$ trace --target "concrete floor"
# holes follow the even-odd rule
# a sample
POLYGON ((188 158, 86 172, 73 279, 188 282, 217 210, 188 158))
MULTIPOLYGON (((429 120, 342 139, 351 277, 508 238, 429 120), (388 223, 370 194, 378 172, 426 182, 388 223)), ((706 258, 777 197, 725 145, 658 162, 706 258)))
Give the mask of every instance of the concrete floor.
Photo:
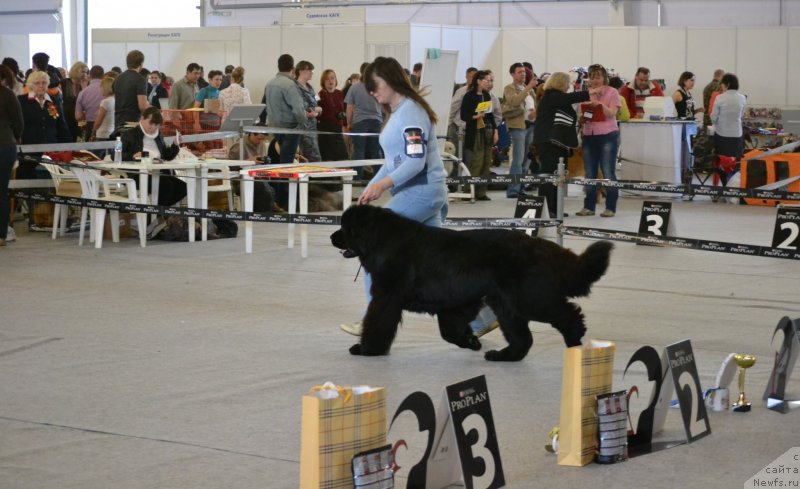
MULTIPOLYGON (((421 389, 437 403, 445 385, 482 374, 487 378, 507 488, 638 487, 737 487, 800 441, 800 413, 779 414, 763 408, 760 401, 772 365, 771 331, 782 316, 800 317, 800 262, 617 243, 609 272, 580 303, 587 317, 588 337, 616 341, 614 389, 639 386, 641 397, 632 404, 634 419, 647 403, 649 388, 643 371, 622 373, 632 353, 645 344, 660 348, 690 337, 703 386, 710 387, 725 356, 731 352, 756 354, 759 362, 747 373, 747 390, 755 405, 751 413, 709 412, 712 434, 699 441, 610 466, 562 467, 544 449, 548 431, 558 424, 564 342, 547 324, 531 323, 536 344, 527 358, 515 364, 485 362, 481 353, 461 350, 439 339, 433 318, 408 314, 389 357, 357 358, 346 353, 354 338, 339 331, 339 323, 357 320, 365 305, 361 278, 355 284, 356 260, 344 260, 328 242, 332 227, 310 226, 309 258, 301 259, 299 248, 286 249, 286 225, 255 224, 254 254, 245 256, 243 238, 196 243, 149 242, 143 250, 133 238, 100 249, 78 246, 75 234, 53 241, 48 234, 18 230, 18 240, 1 249, 2 267, 0 338, 0 485, 3 489, 182 488, 297 488, 299 475, 301 395, 310 387, 329 380, 346 385, 368 384, 387 387, 389 417, 408 394, 421 389)), ((776 209, 716 203, 698 197, 693 203, 672 199, 676 236, 770 245, 776 209)), ((642 198, 622 197, 616 218, 569 217, 565 224, 637 231, 642 198)), ((490 192, 491 202, 451 204, 451 217, 512 217, 514 203, 501 192, 490 192)), ((388 440, 407 439, 410 448, 399 456, 399 465, 412 466, 422 453, 420 433, 402 416, 388 440)), ((679 410, 670 410, 662 441, 683 436, 679 410)), ((483 338, 484 349, 505 346, 501 333, 493 332, 483 338)), ((796 372, 787 392, 800 399, 800 372, 796 372)), ((580 252, 590 241, 567 237, 565 245, 580 252)), ((565 204, 573 216, 583 201, 575 192, 565 204)), ((397 487, 406 486, 400 469, 397 487)))

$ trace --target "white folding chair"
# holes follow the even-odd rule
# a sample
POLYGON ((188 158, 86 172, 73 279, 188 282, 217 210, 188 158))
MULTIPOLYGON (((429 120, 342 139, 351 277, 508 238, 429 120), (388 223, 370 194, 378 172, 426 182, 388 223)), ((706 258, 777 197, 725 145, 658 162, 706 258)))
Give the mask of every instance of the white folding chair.
MULTIPOLYGON (((74 173, 58 164, 41 162, 41 164, 47 169, 53 181, 55 188, 55 195, 63 197, 80 197, 82 193, 81 187, 77 177, 74 173)), ((66 233, 66 229, 68 213, 68 206, 65 204, 55 204, 53 223, 52 239, 56 239, 59 234, 63 237, 66 233)))
MULTIPOLYGON (((91 168, 77 166, 72 168, 81 183, 82 197, 99 201, 120 202, 128 202, 135 203, 139 202, 136 184, 133 179, 109 178, 101 175, 99 171, 91 168), (127 195, 114 194, 113 189, 119 186, 124 186, 127 191, 127 195)), ((94 232, 95 248, 101 248, 102 244, 106 209, 92 209, 92 217, 94 232)), ((136 214, 141 247, 146 246, 146 216, 142 213, 136 214)), ((111 209, 112 242, 119 242, 119 212, 111 209)), ((83 245, 83 236, 89 207, 82 207, 79 246, 83 245)), ((80 161, 74 164, 81 165, 80 161)))

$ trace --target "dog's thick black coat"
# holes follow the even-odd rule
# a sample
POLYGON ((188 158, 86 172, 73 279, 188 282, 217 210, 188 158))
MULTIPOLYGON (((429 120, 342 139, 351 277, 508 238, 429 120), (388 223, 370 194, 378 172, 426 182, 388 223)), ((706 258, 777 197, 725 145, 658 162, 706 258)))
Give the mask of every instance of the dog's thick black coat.
POLYGON ((589 295, 591 285, 605 273, 613 244, 605 241, 593 243, 580 256, 547 240, 529 237, 525 233, 501 229, 458 231, 429 227, 378 207, 362 205, 350 207, 343 215, 341 228, 330 236, 333 245, 356 255, 372 277, 371 301, 364 319, 360 344, 352 345, 350 352, 357 355, 388 355, 404 310, 437 314, 441 338, 464 348, 479 350, 481 346, 468 324, 475 318, 484 300, 495 312, 508 346, 485 354, 487 361, 518 361, 525 357, 534 342, 528 324, 531 320, 549 323, 561 333, 568 347, 580 345, 586 330, 581 309, 567 298, 589 295))

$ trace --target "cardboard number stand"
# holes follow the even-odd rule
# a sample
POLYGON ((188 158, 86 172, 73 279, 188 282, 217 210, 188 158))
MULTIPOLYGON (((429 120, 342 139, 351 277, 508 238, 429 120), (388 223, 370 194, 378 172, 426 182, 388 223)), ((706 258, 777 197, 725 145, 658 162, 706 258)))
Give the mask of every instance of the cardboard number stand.
POLYGON ((797 251, 800 244, 800 208, 790 208, 782 207, 777 210, 775 225, 773 233, 772 247, 775 248, 797 251))
MULTIPOLYGON (((689 339, 666 346, 660 356, 654 348, 646 346, 637 350, 627 364, 625 374, 633 363, 640 362, 646 366, 649 381, 655 382, 649 405, 640 415, 636 431, 628 437, 629 456, 633 457, 662 450, 687 443, 691 443, 710 434, 711 430, 692 348, 689 339), (672 395, 676 389, 686 437, 684 440, 653 442, 653 435, 658 433, 663 429, 672 395)), ((633 386, 630 391, 638 390, 633 386)))
MULTIPOLYGON (((426 449, 421 460, 407 472, 407 488, 440 489, 461 481, 467 489, 493 489, 505 486, 504 477, 485 376, 480 376, 445 387, 438 411, 434 411, 433 403, 428 395, 422 392, 411 393, 399 406, 392 420, 392 424, 402 412, 409 411, 417 417, 419 430, 428 432, 426 449)), ((406 440, 400 439, 394 443, 395 449, 406 444, 406 440)), ((403 468, 397 474, 402 475, 403 468)))
MULTIPOLYGON (((664 236, 675 236, 674 223, 671 219, 671 203, 667 202, 651 201, 643 201, 642 209, 638 231, 639 235, 664 236)), ((637 240, 637 244, 644 245, 653 246, 653 244, 637 240)))
POLYGON ((788 317, 783 317, 779 322, 773 333, 773 342, 778 331, 783 332, 783 339, 778 350, 775 354, 773 369, 763 396, 767 404, 768 409, 783 413, 800 408, 800 400, 785 400, 785 394, 786 386, 795 365, 800 349, 800 319, 792 320, 788 317))
MULTIPOLYGON (((543 196, 530 196, 526 197, 518 197, 516 204, 514 217, 524 219, 541 219, 544 214, 545 208, 545 200, 543 196)), ((524 229, 524 232, 530 236, 538 236, 538 226, 524 229)))

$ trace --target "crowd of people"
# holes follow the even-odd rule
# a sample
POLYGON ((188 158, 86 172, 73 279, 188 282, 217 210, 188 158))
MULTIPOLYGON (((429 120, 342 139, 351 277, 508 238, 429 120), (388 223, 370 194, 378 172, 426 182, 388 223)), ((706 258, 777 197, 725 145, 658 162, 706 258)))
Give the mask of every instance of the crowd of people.
MULTIPOLYGON (((511 142, 510 175, 551 173, 579 144, 580 132, 586 177, 614 179, 619 138, 618 121, 644 117, 646 98, 665 95, 661 83, 650 80, 650 69, 641 66, 628 84, 597 63, 579 74, 560 72, 538 76, 529 62, 517 62, 508 67, 512 82, 503 88, 501 99, 494 92, 494 73, 469 67, 464 85, 455 85, 449 114, 447 139, 453 142, 472 175, 489 176, 501 131, 507 131, 511 142)), ((126 55, 126 70, 76 62, 69 70, 53 68, 46 53, 34 54, 31 69, 23 75, 16 60, 5 58, 0 66, 5 101, 2 106, 0 184, 8 180, 11 166, 18 158, 10 145, 105 140, 117 138, 133 127, 143 129, 142 121, 162 121, 159 109, 187 109, 200 107, 225 114, 238 104, 252 104, 250 89, 245 87, 245 68, 231 66, 206 72, 198 62, 188 63, 184 76, 176 81, 161 71, 145 69, 145 54, 135 49, 126 55), (17 96, 10 103, 7 93, 17 96)), ((316 88, 313 63, 284 54, 278 58, 276 75, 264 86, 262 102, 266 105, 264 122, 271 127, 308 130, 304 133, 277 133, 270 137, 247 135, 245 157, 274 163, 384 159, 385 147, 377 137, 364 135, 382 133, 392 112, 372 89, 367 73, 374 63, 363 62, 358 72, 347 77, 340 90, 338 76, 332 69, 323 69, 316 88)), ((711 83, 703 90, 701 107, 692 96, 696 76, 688 71, 681 74, 672 97, 678 117, 691 119, 702 112, 704 125, 713 127, 717 155, 742 156, 742 117, 746 98, 738 92, 737 75, 717 70, 711 83)), ((286 201, 280 189, 258 189, 259 210, 275 210, 275 200, 286 201)), ((400 69, 415 93, 424 93, 426 87, 420 87, 422 64, 416 64, 412 71, 400 69)), ((37 178, 36 160, 19 158, 18 178, 37 178)), ((579 216, 595 215, 596 188, 589 186, 579 216)), ((537 192, 545 196, 551 216, 556 214, 556 191, 553 185, 541 185, 537 192)), ((608 189, 603 217, 615 216, 617 190, 608 189)), ((505 188, 507 198, 524 197, 531 187, 512 183, 505 188)), ((362 180, 381 173, 377 168, 357 166, 362 180)), ((476 201, 490 200, 485 185, 476 187, 476 201)), ((230 150, 238 157, 239 145, 230 150)), ((6 229, 0 221, 0 235, 6 229)))
MULTIPOLYGON (((502 102, 493 94, 493 72, 470 67, 465 73, 466 83, 455 87, 450 108, 447 137, 464 161, 471 175, 489 177, 492 149, 497 154, 498 126, 510 134, 511 148, 510 175, 523 175, 531 173, 552 174, 561 158, 565 160, 581 145, 586 178, 597 178, 601 171, 604 179, 616 180, 616 163, 620 139, 618 122, 645 117, 645 102, 648 97, 665 97, 663 82, 651 80, 648 67, 639 67, 629 83, 599 64, 569 72, 545 73, 538 77, 529 62, 518 62, 508 67, 512 82, 504 87, 502 102)), ((742 120, 746 97, 738 92, 738 77, 719 68, 714 74, 714 80, 703 90, 703 106, 698 105, 692 94, 695 82, 695 74, 686 70, 677 79, 678 88, 671 97, 676 109, 676 117, 693 121, 698 114, 703 113, 703 123, 713 132, 716 154, 740 158, 743 151, 742 120)), ((595 215, 597 188, 589 186, 586 190, 584 205, 576 214, 580 216, 595 215)), ((545 197, 551 217, 555 217, 556 191, 552 185, 541 185, 537 192, 545 197)), ((602 217, 613 217, 616 213, 617 189, 609 188, 602 217)), ((523 185, 511 184, 506 187, 506 197, 515 199, 526 194, 523 185)), ((485 187, 476 186, 476 200, 489 200, 485 187)))

